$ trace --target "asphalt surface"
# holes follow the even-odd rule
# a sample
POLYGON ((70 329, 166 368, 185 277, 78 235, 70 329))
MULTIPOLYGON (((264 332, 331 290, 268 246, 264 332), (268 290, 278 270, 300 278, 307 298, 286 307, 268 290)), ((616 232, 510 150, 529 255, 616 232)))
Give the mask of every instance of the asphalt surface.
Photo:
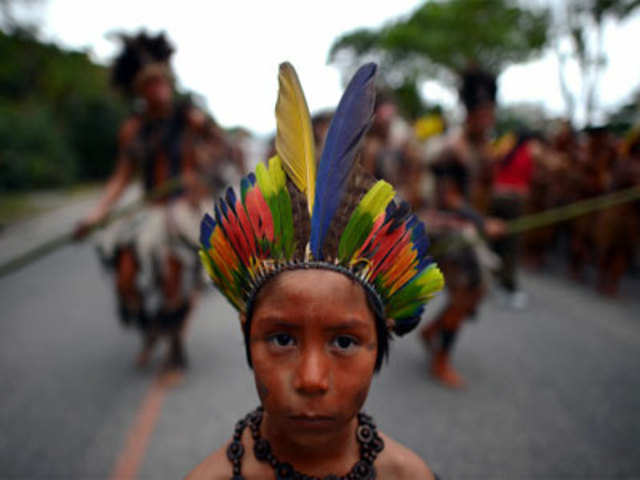
MULTIPOLYGON (((385 432, 415 450, 445 479, 640 479, 640 299, 629 287, 619 301, 604 300, 587 287, 571 284, 558 275, 526 275, 523 284, 530 297, 528 309, 518 313, 506 308, 495 294, 487 299, 476 321, 465 325, 455 352, 455 364, 470 384, 464 392, 451 392, 428 379, 426 356, 415 334, 393 342, 390 361, 374 382, 366 408, 385 432)), ((126 443, 126 435, 163 359, 160 350, 148 371, 137 371, 132 365, 140 343, 134 332, 121 328, 116 319, 110 278, 102 271, 89 243, 65 248, 9 276, 0 279, 0 479, 109 479, 126 443)), ((168 391, 137 477, 162 480, 180 478, 229 437, 235 421, 256 405, 257 399, 250 372, 245 365, 243 346, 235 314, 218 294, 204 294, 193 316, 188 341, 191 366, 184 382, 168 391)))

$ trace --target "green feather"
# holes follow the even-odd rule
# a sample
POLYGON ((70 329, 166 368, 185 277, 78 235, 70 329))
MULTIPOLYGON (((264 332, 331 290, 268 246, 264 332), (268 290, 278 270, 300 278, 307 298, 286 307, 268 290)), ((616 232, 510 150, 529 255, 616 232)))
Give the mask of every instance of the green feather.
POLYGON ((442 289, 444 285, 444 280, 441 272, 435 263, 430 265, 417 275, 402 288, 395 293, 388 302, 387 311, 390 316, 399 317, 399 312, 404 312, 409 308, 413 308, 430 298, 438 291, 442 289))
POLYGON ((276 155, 269 160, 269 172, 273 181, 276 190, 279 207, 282 233, 282 249, 286 259, 290 259, 294 250, 294 229, 291 200, 286 185, 286 179, 284 170, 280 158, 276 155))
POLYGON ((375 219, 387 206, 394 196, 395 192, 392 186, 383 180, 379 180, 364 196, 356 208, 353 212, 341 237, 338 249, 338 257, 341 262, 349 260, 358 248, 359 248, 369 235, 375 219))
POLYGON ((239 310, 242 308, 243 302, 239 296, 235 285, 228 283, 223 275, 209 256, 207 252, 202 249, 198 252, 208 274, 220 291, 235 308, 239 310))

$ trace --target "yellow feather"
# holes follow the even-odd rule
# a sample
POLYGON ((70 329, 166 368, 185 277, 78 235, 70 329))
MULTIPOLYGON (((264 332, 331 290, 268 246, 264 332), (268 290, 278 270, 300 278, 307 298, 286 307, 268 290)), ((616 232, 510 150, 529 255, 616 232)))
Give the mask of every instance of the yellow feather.
POLYGON ((276 141, 276 149, 286 171, 289 176, 298 189, 306 195, 310 215, 314 203, 316 172, 315 149, 311 120, 308 107, 297 75, 291 64, 285 62, 280 65, 279 72, 279 92, 276 107, 277 130, 276 141))

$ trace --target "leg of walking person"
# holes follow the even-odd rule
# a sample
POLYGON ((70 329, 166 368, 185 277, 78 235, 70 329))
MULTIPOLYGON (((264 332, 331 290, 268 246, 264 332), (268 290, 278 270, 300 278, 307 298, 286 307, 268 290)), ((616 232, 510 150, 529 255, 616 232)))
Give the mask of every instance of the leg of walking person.
POLYGON ((140 267, 136 256, 135 249, 131 246, 126 247, 122 247, 118 253, 116 267, 117 273, 116 277, 117 289, 119 300, 119 312, 121 320, 127 325, 134 323, 141 331, 143 345, 142 349, 137 358, 136 365, 140 367, 147 366, 150 360, 155 343, 157 339, 157 333, 147 317, 144 307, 142 295, 139 290, 136 282, 140 267))
POLYGON ((164 273, 163 284, 164 306, 160 314, 160 320, 168 337, 169 346, 167 362, 167 368, 184 369, 187 365, 187 361, 186 352, 184 346, 184 338, 186 327, 186 320, 191 307, 190 303, 190 299, 185 298, 183 287, 183 280, 184 268, 179 258, 173 254, 168 254, 166 261, 166 268, 164 273))

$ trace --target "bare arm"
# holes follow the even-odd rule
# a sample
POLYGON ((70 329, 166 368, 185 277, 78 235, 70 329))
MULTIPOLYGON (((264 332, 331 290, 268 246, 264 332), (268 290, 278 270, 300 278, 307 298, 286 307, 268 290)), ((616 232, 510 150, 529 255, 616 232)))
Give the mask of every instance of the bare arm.
POLYGON ((130 182, 133 175, 133 166, 127 159, 119 159, 116 169, 108 181, 105 188, 105 192, 98 204, 91 212, 88 216, 86 222, 93 224, 98 223, 104 219, 111 209, 121 196, 124 190, 130 182))
POLYGON ((133 165, 129 158, 125 155, 126 148, 135 136, 137 132, 139 124, 135 119, 130 119, 122 126, 119 136, 119 156, 115 170, 107 182, 104 193, 99 202, 86 218, 81 221, 77 226, 73 235, 77 239, 84 237, 89 231, 106 217, 113 206, 118 200, 133 177, 134 169, 133 165))

